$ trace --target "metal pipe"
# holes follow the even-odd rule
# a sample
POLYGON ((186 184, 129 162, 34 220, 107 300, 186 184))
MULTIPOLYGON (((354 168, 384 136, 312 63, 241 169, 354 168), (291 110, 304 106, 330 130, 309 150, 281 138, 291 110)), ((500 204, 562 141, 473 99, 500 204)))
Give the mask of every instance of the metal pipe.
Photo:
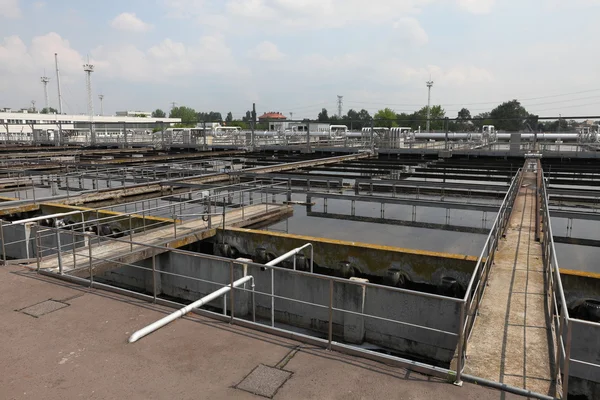
POLYGON ((312 243, 308 243, 300 247, 294 249, 284 254, 269 262, 264 265, 268 266, 274 266, 278 264, 288 258, 297 254, 302 250, 307 247, 312 247, 312 243))
POLYGON ((4 235, 4 222, 1 218, 0 220, 0 239, 2 247, 2 255, 3 265, 6 265, 6 249, 4 235))
POLYGON ((248 275, 232 283, 231 286, 225 286, 206 296, 180 309, 157 321, 133 333, 129 339, 129 343, 133 343, 145 336, 151 333, 173 321, 185 315, 190 312, 195 308, 197 308, 229 292, 233 287, 237 287, 253 279, 252 275, 248 275))
POLYGON ((11 222, 11 225, 17 225, 32 222, 36 222, 44 219, 61 217, 75 214, 79 214, 82 212, 80 211, 72 211, 70 212, 53 214, 35 217, 20 220, 11 222))
POLYGON ((464 374, 462 376, 465 381, 473 383, 479 384, 501 390, 502 391, 513 393, 528 398, 533 398, 543 400, 556 400, 555 397, 545 395, 538 393, 532 392, 528 390, 489 380, 482 378, 464 374))

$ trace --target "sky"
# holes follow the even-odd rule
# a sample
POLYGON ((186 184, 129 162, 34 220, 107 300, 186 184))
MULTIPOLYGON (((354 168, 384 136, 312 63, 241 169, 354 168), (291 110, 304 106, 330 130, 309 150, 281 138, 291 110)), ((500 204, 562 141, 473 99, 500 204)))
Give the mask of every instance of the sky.
POLYGON ((397 112, 414 112, 427 104, 426 80, 434 81, 430 102, 442 105, 451 118, 464 106, 474 114, 489 110, 503 101, 519 99, 528 111, 543 116, 600 116, 600 23, 600 0, 195 0, 106 0, 94 2, 75 0, 0 0, 0 107, 27 108, 34 99, 38 108, 45 103, 40 76, 49 76, 49 106, 58 107, 54 53, 58 53, 64 103, 62 112, 80 114, 88 109, 83 63, 93 63, 92 86, 95 113, 100 113, 99 94, 104 95, 104 114, 111 114, 118 110, 170 110, 172 102, 202 111, 232 112, 239 119, 256 103, 257 112, 278 111, 295 118, 315 118, 322 107, 336 114, 338 95, 343 96, 343 110, 364 108, 372 112, 388 106, 397 112))

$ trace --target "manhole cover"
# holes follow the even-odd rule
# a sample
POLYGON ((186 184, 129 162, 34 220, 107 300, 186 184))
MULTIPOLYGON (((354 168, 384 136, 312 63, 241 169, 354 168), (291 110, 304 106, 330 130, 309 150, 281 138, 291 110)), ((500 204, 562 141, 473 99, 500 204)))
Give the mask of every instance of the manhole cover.
POLYGON ((57 301, 52 300, 48 300, 19 310, 17 310, 23 313, 37 318, 44 315, 63 308, 68 306, 68 304, 57 301))
POLYGON ((267 366, 260 364, 243 380, 237 385, 237 388, 251 393, 269 398, 272 398, 280 387, 291 377, 292 373, 290 372, 267 366))

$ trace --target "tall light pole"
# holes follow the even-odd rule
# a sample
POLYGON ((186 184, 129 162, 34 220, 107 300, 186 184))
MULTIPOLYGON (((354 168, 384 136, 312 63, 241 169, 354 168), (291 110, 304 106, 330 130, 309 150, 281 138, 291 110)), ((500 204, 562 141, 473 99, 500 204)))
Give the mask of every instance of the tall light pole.
POLYGON ((426 132, 430 132, 430 124, 431 108, 430 104, 431 94, 431 89, 433 85, 434 82, 430 80, 430 81, 425 82, 428 88, 428 98, 427 113, 426 132))
POLYGON ((42 76, 41 79, 42 84, 43 82, 44 93, 45 107, 48 112, 49 112, 49 102, 48 89, 47 87, 50 80, 47 76, 42 76))
POLYGON ((57 81, 58 95, 58 113, 62 115, 62 96, 61 92, 60 75, 59 69, 58 58, 57 53, 55 53, 55 65, 57 81))
POLYGON ((90 120, 90 134, 91 144, 94 145, 95 143, 95 136, 93 118, 94 111, 93 110, 92 85, 91 87, 91 74, 94 70, 94 65, 90 64, 88 58, 88 63, 84 64, 83 68, 86 74, 86 83, 88 102, 88 112, 90 120))

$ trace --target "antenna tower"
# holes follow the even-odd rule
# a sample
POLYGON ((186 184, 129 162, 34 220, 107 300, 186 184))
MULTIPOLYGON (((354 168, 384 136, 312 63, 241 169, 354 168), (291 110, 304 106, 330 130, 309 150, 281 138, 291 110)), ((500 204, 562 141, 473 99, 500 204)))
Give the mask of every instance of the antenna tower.
POLYGON ((430 132, 430 124, 431 108, 430 104, 431 94, 431 89, 434 83, 431 79, 430 80, 426 82, 426 84, 428 88, 428 98, 427 113, 426 132, 430 132))
POLYGON ((51 79, 44 75, 44 76, 41 77, 41 81, 43 85, 44 93, 45 108, 49 111, 49 104, 48 87, 47 87, 50 80, 51 79))
POLYGON ((342 114, 343 100, 343 96, 338 95, 337 98, 338 98, 337 102, 338 112, 338 118, 342 119, 342 114))

